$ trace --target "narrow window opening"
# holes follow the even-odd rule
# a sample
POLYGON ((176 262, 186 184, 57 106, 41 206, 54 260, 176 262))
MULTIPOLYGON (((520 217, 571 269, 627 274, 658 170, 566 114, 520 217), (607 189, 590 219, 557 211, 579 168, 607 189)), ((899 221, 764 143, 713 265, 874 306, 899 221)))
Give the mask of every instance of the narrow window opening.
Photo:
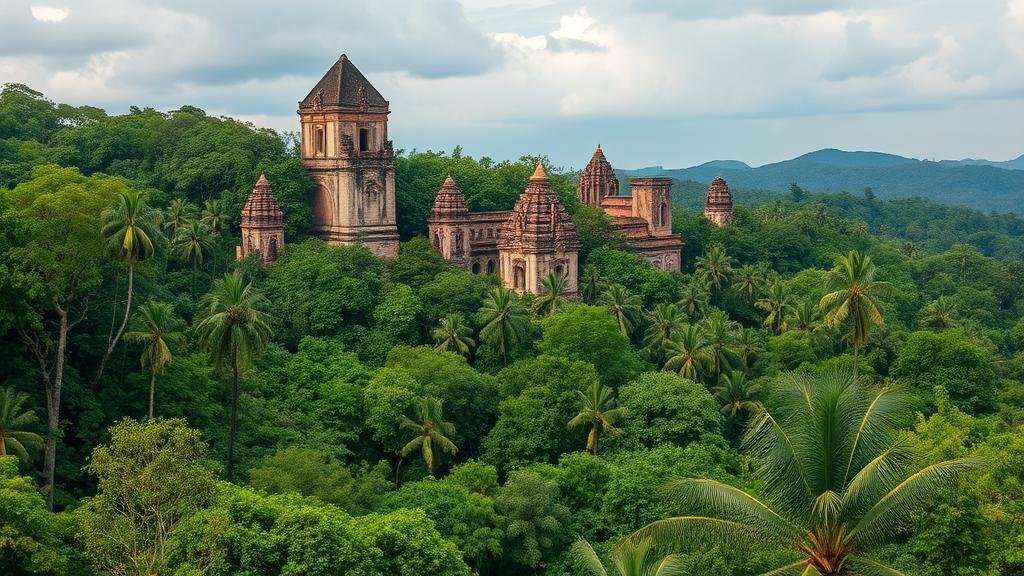
POLYGON ((359 128, 359 148, 360 152, 365 152, 369 150, 369 128, 359 128))
POLYGON ((324 127, 318 125, 315 129, 315 154, 320 155, 324 155, 326 152, 326 136, 324 127))

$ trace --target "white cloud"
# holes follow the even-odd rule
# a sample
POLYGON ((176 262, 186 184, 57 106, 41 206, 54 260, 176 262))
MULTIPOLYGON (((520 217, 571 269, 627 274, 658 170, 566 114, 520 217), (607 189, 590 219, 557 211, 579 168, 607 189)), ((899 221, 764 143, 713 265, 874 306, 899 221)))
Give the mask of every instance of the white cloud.
POLYGON ((32 17, 41 22, 52 22, 50 23, 60 22, 67 18, 71 11, 66 8, 60 8, 42 5, 35 6, 30 7, 32 17))

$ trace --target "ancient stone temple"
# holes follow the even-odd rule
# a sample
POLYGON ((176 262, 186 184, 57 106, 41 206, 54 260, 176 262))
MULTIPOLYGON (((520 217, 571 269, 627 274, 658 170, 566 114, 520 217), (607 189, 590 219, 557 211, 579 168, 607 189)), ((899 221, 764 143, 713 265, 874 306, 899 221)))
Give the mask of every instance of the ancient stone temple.
POLYGON ((733 203, 730 191, 726 181, 720 176, 716 176, 707 190, 704 212, 705 217, 712 222, 719 226, 731 224, 733 211, 733 203))
POLYGON ((316 185, 311 200, 313 215, 312 232, 330 243, 346 244, 360 242, 380 257, 394 258, 397 254, 399 237, 396 222, 394 153, 387 133, 389 104, 343 53, 337 61, 299 104, 298 112, 301 123, 301 158, 316 185))
POLYGON ((551 183, 539 162, 524 191, 511 211, 468 212, 463 194, 452 177, 448 176, 438 192, 428 222, 429 236, 446 261, 476 273, 498 273, 505 285, 521 292, 544 293, 542 280, 550 271, 566 276, 566 295, 575 295, 577 291, 578 260, 577 255, 579 243, 574 224, 552 188, 551 183))
POLYGON ((630 196, 619 196, 619 180, 599 145, 591 160, 581 174, 579 182, 579 195, 581 202, 600 208, 610 215, 616 230, 624 235, 633 251, 647 260, 657 268, 666 271, 679 271, 683 242, 680 235, 672 233, 671 210, 671 178, 630 178, 630 196))
POLYGON ((236 247, 236 258, 243 259, 251 252, 258 252, 264 265, 272 263, 277 259, 279 250, 284 246, 284 233, 283 212, 265 175, 261 175, 246 202, 241 213, 242 244, 236 247))

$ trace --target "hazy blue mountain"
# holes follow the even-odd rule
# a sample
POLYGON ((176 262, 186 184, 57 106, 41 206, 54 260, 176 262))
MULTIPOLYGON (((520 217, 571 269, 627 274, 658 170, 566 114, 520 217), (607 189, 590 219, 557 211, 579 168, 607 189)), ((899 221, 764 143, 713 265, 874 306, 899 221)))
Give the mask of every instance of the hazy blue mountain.
POLYGON ((754 167, 735 161, 715 161, 684 169, 645 168, 642 174, 627 170, 619 171, 623 177, 661 175, 708 184, 715 176, 721 175, 733 187, 784 193, 794 181, 806 189, 818 192, 859 192, 870 186, 878 197, 885 198, 923 197, 947 204, 964 205, 984 211, 1013 212, 1024 215, 1024 156, 1012 161, 982 164, 977 161, 936 162, 919 160, 877 152, 849 152, 825 148, 790 160, 754 167))
POLYGON ((943 160, 938 163, 944 166, 982 165, 1011 170, 1024 170, 1024 153, 1022 155, 1013 160, 1001 161, 994 161, 982 159, 943 160))

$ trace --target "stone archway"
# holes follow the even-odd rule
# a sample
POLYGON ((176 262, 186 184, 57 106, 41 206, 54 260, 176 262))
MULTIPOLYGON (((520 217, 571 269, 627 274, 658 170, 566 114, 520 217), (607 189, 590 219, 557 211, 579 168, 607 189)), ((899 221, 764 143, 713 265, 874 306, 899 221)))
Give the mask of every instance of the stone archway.
POLYGON ((327 187, 321 184, 314 190, 311 205, 313 213, 313 224, 314 228, 325 228, 333 226, 334 222, 334 206, 333 197, 327 187))
POLYGON ((526 276, 525 267, 521 264, 516 264, 513 269, 513 288, 519 290, 525 290, 526 286, 526 276))

